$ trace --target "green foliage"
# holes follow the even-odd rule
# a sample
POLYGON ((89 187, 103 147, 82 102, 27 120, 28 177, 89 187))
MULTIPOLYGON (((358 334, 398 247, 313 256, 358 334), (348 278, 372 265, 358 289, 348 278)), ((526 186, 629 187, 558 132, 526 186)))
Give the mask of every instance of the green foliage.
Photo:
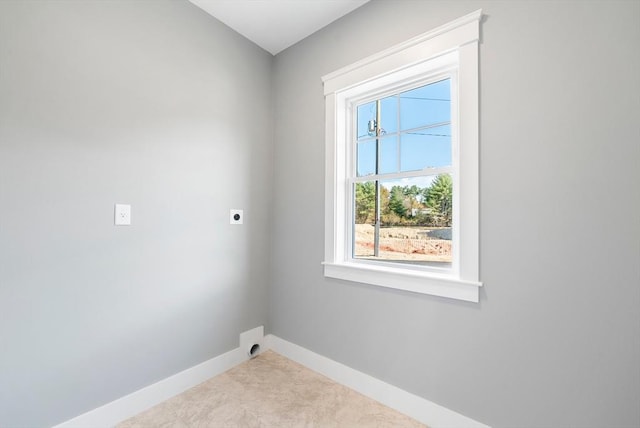
POLYGON ((391 212, 393 212, 400 217, 406 217, 407 211, 404 203, 405 199, 404 190, 401 186, 393 186, 391 190, 389 202, 389 208, 391 212))
POLYGON ((355 221, 357 224, 372 223, 375 219, 375 182, 365 182, 363 183, 356 183, 355 188, 356 197, 355 212, 355 221))
MULTIPOLYGON (((380 186, 380 212, 382 224, 386 226, 425 226, 450 227, 452 223, 452 180, 450 175, 443 174, 436 177, 429 187, 421 188, 415 185, 409 186, 393 186, 390 191, 386 187, 380 186)), ((355 219, 358 224, 368 223, 372 224, 375 220, 375 182, 356 183, 355 188, 356 197, 355 210, 355 219)))
POLYGON ((450 175, 446 174, 443 174, 436 177, 429 188, 428 187, 424 193, 427 205, 434 211, 436 223, 437 226, 451 226, 452 222, 452 180, 450 175))

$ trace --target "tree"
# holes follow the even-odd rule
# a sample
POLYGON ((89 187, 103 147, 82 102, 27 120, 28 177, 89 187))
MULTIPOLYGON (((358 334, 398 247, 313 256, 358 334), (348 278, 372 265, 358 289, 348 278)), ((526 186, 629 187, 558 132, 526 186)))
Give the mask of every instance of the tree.
POLYGON ((370 181, 368 182, 360 183, 356 183, 355 192, 356 196, 355 211, 355 222, 358 224, 362 224, 375 221, 375 183, 370 181))
POLYGON ((382 185, 380 187, 380 210, 381 216, 383 216, 390 213, 389 203, 390 201, 390 190, 382 185))
POLYGON ((451 226, 452 222, 452 180, 450 174, 442 174, 437 176, 430 186, 425 190, 424 194, 427 205, 433 210, 435 219, 439 226, 451 226))
POLYGON ((404 202, 405 198, 403 188, 399 186, 393 186, 390 193, 389 206, 390 211, 393 212, 402 218, 406 217, 406 208, 404 202))
POLYGON ((402 189, 405 196, 405 201, 406 215, 411 217, 415 217, 419 211, 422 206, 420 202, 422 198, 422 189, 415 185, 410 186, 406 186, 402 189))

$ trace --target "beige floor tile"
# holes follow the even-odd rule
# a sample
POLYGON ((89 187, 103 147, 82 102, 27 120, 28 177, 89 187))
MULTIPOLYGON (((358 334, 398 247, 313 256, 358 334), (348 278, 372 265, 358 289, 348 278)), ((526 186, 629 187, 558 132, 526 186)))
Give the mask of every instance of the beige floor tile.
POLYGON ((267 351, 259 356, 240 365, 144 412, 119 424, 117 428, 163 427, 263 427, 267 428, 276 427, 374 427, 378 428, 395 427, 426 427, 416 421, 271 351, 267 351))

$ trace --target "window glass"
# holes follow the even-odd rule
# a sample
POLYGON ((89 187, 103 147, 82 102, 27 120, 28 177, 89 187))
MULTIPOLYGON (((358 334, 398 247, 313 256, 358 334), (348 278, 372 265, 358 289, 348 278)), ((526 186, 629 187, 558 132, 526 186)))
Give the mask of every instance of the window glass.
POLYGON ((376 145, 379 144, 379 149, 380 163, 378 173, 382 174, 386 173, 390 173, 398 171, 398 150, 397 135, 394 135, 381 138, 365 140, 357 143, 357 176, 361 177, 374 174, 376 173, 376 145))
POLYGON ((452 210, 453 190, 452 179, 450 173, 416 176, 415 172, 430 168, 439 168, 452 171, 450 78, 360 105, 357 108, 356 168, 358 177, 372 176, 370 180, 353 184, 353 215, 352 258, 445 267, 450 267, 452 262, 452 210), (398 128, 398 116, 402 126, 398 128))
POLYGON ((379 174, 384 174, 397 172, 399 168, 398 161, 398 139, 397 135, 391 135, 380 139, 380 163, 379 174))
POLYGON ((436 175, 381 181, 377 188, 375 181, 356 183, 354 188, 355 200, 353 242, 353 258, 359 259, 406 263, 439 267, 450 267, 452 260, 452 180, 449 174, 436 175), (375 226, 376 188, 379 192, 380 204, 380 225, 377 231, 375 226), (379 241, 377 247, 375 241, 376 233, 379 241))
POLYGON ((402 131, 451 121, 450 120, 450 107, 451 103, 450 88, 450 79, 445 79, 428 85, 404 92, 400 94, 400 123, 402 131))
POLYGON ((357 151, 356 155, 357 159, 357 176, 367 176, 375 173, 376 161, 376 139, 372 140, 368 140, 357 143, 357 151))
POLYGON ((360 140, 376 136, 375 135, 375 132, 372 128, 370 131, 370 123, 372 125, 376 118, 376 102, 374 101, 358 106, 357 111, 357 139, 360 140))
POLYGON ((374 257, 374 251, 375 209, 376 187, 375 181, 368 181, 366 182, 356 183, 354 186, 355 202, 354 207, 354 221, 355 225, 353 233, 353 251, 354 257, 374 257))
POLYGON ((452 157, 451 150, 451 127, 448 123, 447 125, 423 129, 401 134, 401 171, 412 171, 427 168, 451 166, 452 157))
POLYGON ((396 133, 398 130, 398 96, 391 96, 381 100, 381 135, 396 133))

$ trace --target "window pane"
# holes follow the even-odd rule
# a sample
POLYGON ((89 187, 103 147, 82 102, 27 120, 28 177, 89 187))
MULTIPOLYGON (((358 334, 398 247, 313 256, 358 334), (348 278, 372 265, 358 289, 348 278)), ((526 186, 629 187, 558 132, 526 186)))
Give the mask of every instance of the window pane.
POLYGON ((374 244, 375 200, 376 196, 375 189, 375 182, 369 181, 370 182, 356 183, 354 186, 355 202, 354 207, 354 234, 353 245, 354 257, 372 257, 374 254, 374 244))
POLYGON ((400 116, 401 130, 406 130, 446 122, 450 122, 450 108, 451 103, 450 88, 450 80, 448 79, 411 90, 400 94, 400 116))
POLYGON ((357 143, 357 176, 363 176, 370 175, 375 173, 376 159, 376 139, 372 140, 368 140, 363 142, 357 143))
POLYGON ((357 139, 359 140, 365 138, 375 136, 375 133, 369 133, 369 122, 375 120, 376 116, 376 105, 375 101, 369 103, 361 105, 357 107, 357 139))
POLYGON ((380 139, 380 168, 379 173, 381 174, 398 172, 398 138, 396 134, 391 136, 385 137, 380 139))
POLYGON ((452 158, 451 145, 451 129, 450 125, 447 125, 438 127, 430 128, 408 133, 401 134, 401 171, 409 171, 420 170, 431 167, 437 167, 450 166, 452 158))
POLYGON ((397 114, 398 102, 398 96, 391 96, 381 100, 381 134, 383 135, 397 132, 398 128, 397 124, 398 118, 397 114))
MULTIPOLYGON (((379 138, 380 150, 380 161, 379 174, 398 172, 398 137, 395 135, 387 137, 379 138)), ((357 143, 357 176, 364 176, 376 173, 376 143, 378 140, 374 139, 357 143)))
POLYGON ((450 175, 444 174, 437 176, 428 176, 382 181, 379 188, 381 225, 379 231, 378 257, 375 256, 375 182, 357 183, 355 190, 354 240, 353 257, 359 259, 399 262, 450 268, 452 259, 452 180, 450 175))

